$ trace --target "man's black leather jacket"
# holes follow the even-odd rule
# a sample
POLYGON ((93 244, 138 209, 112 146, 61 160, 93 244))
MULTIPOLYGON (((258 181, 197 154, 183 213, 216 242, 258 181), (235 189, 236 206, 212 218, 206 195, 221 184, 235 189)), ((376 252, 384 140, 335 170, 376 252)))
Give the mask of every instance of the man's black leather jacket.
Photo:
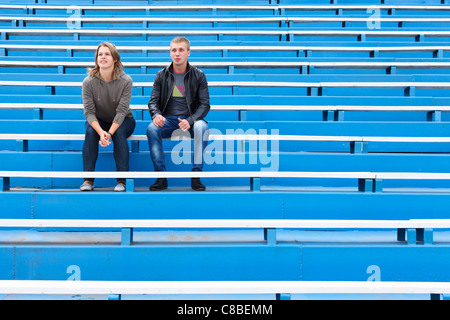
MULTIPOLYGON (((192 128, 195 121, 202 120, 206 116, 210 109, 208 84, 204 72, 193 66, 188 63, 186 73, 184 78, 185 94, 190 115, 187 119, 192 128)), ((152 120, 158 115, 164 115, 164 113, 172 93, 174 83, 173 68, 173 64, 159 71, 156 76, 154 82, 151 97, 148 106, 152 120)))

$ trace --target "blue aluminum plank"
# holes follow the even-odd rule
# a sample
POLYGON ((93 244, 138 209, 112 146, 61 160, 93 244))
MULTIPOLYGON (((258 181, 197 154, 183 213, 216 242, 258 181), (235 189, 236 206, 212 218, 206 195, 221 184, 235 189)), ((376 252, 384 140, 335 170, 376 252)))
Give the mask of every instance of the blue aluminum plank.
POLYGON ((25 190, 17 192, 0 192, 0 202, 5 209, 0 214, 0 218, 19 219, 131 219, 345 219, 349 220, 370 219, 379 220, 438 219, 449 219, 448 208, 450 201, 450 195, 446 193, 417 192, 401 193, 364 193, 339 191, 325 192, 317 191, 294 192, 289 190, 281 191, 250 192, 246 191, 215 191, 200 193, 190 191, 166 192, 138 192, 131 194, 100 191, 87 194, 79 192, 30 192, 25 190), (202 208, 194 207, 185 212, 185 203, 200 203, 202 208))

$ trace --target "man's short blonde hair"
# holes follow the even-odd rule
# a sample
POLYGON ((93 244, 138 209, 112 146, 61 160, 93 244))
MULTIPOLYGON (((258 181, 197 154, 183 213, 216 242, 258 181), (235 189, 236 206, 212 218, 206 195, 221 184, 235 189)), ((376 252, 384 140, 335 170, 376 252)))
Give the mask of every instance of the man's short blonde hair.
POLYGON ((172 43, 183 43, 183 41, 186 45, 187 49, 187 51, 190 51, 190 42, 187 38, 180 36, 179 36, 172 39, 171 44, 172 46, 172 43))

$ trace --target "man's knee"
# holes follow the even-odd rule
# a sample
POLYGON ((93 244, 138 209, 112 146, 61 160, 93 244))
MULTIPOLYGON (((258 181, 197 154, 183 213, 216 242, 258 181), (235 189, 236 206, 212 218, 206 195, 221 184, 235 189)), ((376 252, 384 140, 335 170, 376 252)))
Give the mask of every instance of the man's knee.
POLYGON ((199 120, 194 122, 193 131, 194 129, 194 135, 198 135, 199 134, 203 137, 209 130, 208 124, 203 120, 199 120))
POLYGON ((152 121, 147 128, 147 133, 146 131, 147 137, 154 137, 159 135, 161 131, 161 127, 157 127, 152 121))

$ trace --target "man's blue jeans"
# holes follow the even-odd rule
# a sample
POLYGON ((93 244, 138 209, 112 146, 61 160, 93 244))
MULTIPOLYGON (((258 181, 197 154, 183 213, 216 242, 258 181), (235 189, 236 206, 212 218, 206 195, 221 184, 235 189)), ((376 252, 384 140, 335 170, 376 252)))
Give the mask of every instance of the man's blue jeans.
MULTIPOLYGON (((179 127, 179 122, 178 118, 185 119, 185 116, 165 116, 166 120, 163 127, 157 127, 152 121, 147 129, 147 136, 149 144, 149 148, 155 171, 166 171, 163 147, 163 139, 171 138, 172 135, 175 130, 181 130, 179 127)), ((193 126, 189 130, 190 136, 194 138, 193 166, 191 171, 202 171, 203 168, 204 152, 208 143, 209 137, 209 130, 208 125, 203 119, 195 122, 193 126)))
MULTIPOLYGON (((127 139, 134 131, 136 123, 133 117, 126 117, 123 122, 112 137, 113 145, 113 150, 117 171, 129 171, 129 147, 127 139)), ((82 154, 83 154, 83 171, 95 171, 95 168, 98 156, 99 142, 100 138, 98 134, 86 120, 85 127, 86 131, 82 154)), ((105 122, 99 119, 98 121, 103 130, 108 131, 112 123, 105 122)), ((84 179, 92 182, 95 179, 84 179)), ((124 179, 116 179, 120 181, 124 179)))

